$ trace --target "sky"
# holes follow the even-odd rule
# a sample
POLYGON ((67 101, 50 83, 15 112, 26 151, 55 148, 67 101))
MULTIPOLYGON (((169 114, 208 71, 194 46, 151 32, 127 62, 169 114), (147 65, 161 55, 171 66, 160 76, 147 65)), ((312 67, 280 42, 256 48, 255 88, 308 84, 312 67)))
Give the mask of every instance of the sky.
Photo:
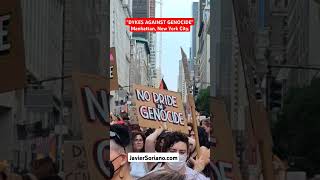
MULTIPOLYGON (((179 66, 179 61, 181 58, 181 54, 180 47, 182 47, 185 53, 189 56, 189 49, 191 46, 191 32, 166 32, 162 34, 162 64, 161 68, 164 80, 166 82, 168 89, 173 91, 177 91, 178 84, 179 66)), ((174 17, 187 18, 192 18, 192 2, 197 0, 162 0, 163 3, 162 8, 162 13, 163 17, 169 17, 176 18, 174 17)), ((157 4, 156 14, 157 18, 159 14, 159 4, 157 4)), ((161 39, 159 33, 157 33, 157 40, 161 39)))

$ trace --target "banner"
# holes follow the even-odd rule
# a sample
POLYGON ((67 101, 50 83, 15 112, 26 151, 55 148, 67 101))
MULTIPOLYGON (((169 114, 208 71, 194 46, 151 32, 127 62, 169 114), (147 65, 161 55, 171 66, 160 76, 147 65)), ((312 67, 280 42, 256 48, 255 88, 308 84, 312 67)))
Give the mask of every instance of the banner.
POLYGON ((230 179, 235 180, 242 180, 241 176, 238 162, 236 157, 235 146, 233 141, 232 130, 230 127, 229 122, 227 118, 226 106, 223 100, 211 97, 211 101, 210 106, 211 113, 213 116, 213 125, 214 129, 213 131, 213 135, 216 140, 216 147, 211 149, 211 158, 214 163, 214 173, 216 177, 215 179, 218 180, 230 179))
POLYGON ((107 79, 104 77, 92 75, 75 73, 73 75, 74 89, 76 97, 76 102, 72 103, 76 106, 75 107, 79 112, 82 129, 83 140, 85 148, 88 165, 89 175, 90 173, 90 179, 99 180, 103 180, 109 177, 110 175, 109 167, 106 167, 105 161, 109 160, 104 158, 109 157, 109 138, 108 134, 110 125, 109 116, 109 95, 107 79))
POLYGON ((26 78, 25 62, 24 49, 23 32, 22 25, 21 11, 20 4, 18 0, 12 0, 8 1, 1 1, 0 4, 0 85, 0 93, 14 90, 23 88, 25 86, 26 78))
POLYGON ((175 131, 180 131, 186 133, 188 132, 187 125, 187 120, 184 113, 182 100, 179 93, 170 91, 157 89, 140 85, 134 85, 133 88, 135 96, 134 97, 134 103, 136 107, 136 110, 138 118, 139 125, 142 127, 151 128, 159 128, 159 124, 158 121, 165 122, 168 129, 175 131))
POLYGON ((65 141, 64 144, 64 166, 65 180, 76 180, 74 179, 81 180, 89 180, 88 165, 85 149, 84 145, 82 141, 65 141))
POLYGON ((115 90, 119 89, 118 79, 117 68, 116 54, 115 47, 111 47, 110 50, 110 90, 115 90))

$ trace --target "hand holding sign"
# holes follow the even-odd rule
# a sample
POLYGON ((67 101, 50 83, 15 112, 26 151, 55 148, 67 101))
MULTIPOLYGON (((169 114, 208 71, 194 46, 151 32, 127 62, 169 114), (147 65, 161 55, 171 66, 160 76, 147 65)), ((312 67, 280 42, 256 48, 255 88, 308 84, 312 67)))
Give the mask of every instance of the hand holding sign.
POLYGON ((194 161, 194 170, 199 171, 197 172, 202 172, 207 164, 210 162, 210 150, 207 148, 203 146, 201 146, 200 149, 199 157, 198 159, 194 161))
POLYGON ((163 132, 163 130, 167 130, 167 126, 165 122, 157 121, 157 122, 159 126, 159 130, 160 128, 163 132))

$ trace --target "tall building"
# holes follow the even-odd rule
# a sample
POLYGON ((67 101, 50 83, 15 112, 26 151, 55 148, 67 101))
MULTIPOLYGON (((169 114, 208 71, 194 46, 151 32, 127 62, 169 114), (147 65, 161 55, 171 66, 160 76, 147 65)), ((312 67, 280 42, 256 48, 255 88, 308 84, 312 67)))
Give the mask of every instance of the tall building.
POLYGON ((197 49, 197 29, 196 29, 198 25, 199 3, 200 2, 193 2, 192 5, 192 16, 194 19, 195 24, 193 25, 191 30, 192 32, 192 44, 191 51, 191 55, 190 59, 194 61, 195 57, 196 59, 197 49))
MULTIPOLYGON (((132 12, 130 8, 131 1, 126 1, 112 0, 110 3, 110 47, 115 47, 117 68, 118 80, 119 86, 119 90, 110 92, 111 97, 110 98, 110 106, 111 110, 119 110, 123 104, 116 103, 121 101, 125 101, 130 91, 130 77, 131 55, 131 43, 132 33, 130 32, 128 27, 123 24, 126 18, 130 17, 130 13, 132 12)), ((135 5, 132 3, 132 7, 135 5)))
MULTIPOLYGON (((142 0, 132 0, 132 17, 137 18, 145 18, 150 16, 150 7, 149 3, 151 2, 155 2, 156 1, 142 0)), ((148 39, 149 35, 149 33, 141 32, 136 32, 132 34, 134 35, 132 36, 137 37, 141 37, 147 39, 148 39)))
MULTIPOLYGON (((155 82, 157 78, 156 65, 156 33, 148 32, 150 33, 142 32, 136 32, 138 33, 133 33, 133 37, 140 37, 145 39, 149 41, 148 42, 150 50, 149 67, 151 82, 150 86, 155 86, 155 82)), ((156 0, 133 0, 132 3, 133 3, 132 8, 132 16, 138 18, 155 17, 156 4, 156 0)))
POLYGON ((155 88, 159 88, 160 87, 160 83, 163 77, 162 73, 161 72, 160 68, 158 68, 156 69, 157 75, 157 77, 155 81, 155 88))
POLYGON ((186 103, 187 99, 187 89, 185 79, 184 73, 184 69, 183 64, 181 59, 179 62, 179 69, 178 84, 178 89, 177 91, 181 93, 182 97, 182 102, 186 103))
POLYGON ((150 50, 148 41, 145 39, 137 37, 133 37, 131 41, 132 53, 132 57, 130 69, 130 73, 131 73, 129 77, 130 79, 130 85, 136 84, 140 84, 145 86, 149 86, 151 83, 151 79, 149 73, 149 66, 150 50))
POLYGON ((213 27, 210 31, 210 35, 212 38, 211 44, 212 48, 211 58, 210 61, 212 65, 212 79, 211 84, 214 88, 210 91, 216 96, 224 97, 227 105, 227 111, 230 112, 231 80, 231 76, 232 68, 231 70, 232 52, 232 0, 218 0, 211 2, 213 7, 210 23, 213 23, 212 27, 213 27))
MULTIPOLYGON (((104 65, 106 54, 105 48, 111 46, 107 43, 109 37, 107 29, 109 29, 109 24, 104 20, 109 17, 105 12, 110 8, 110 17, 112 11, 108 2, 100 1, 89 2, 85 0, 65 0, 64 39, 64 76, 71 76, 73 71, 79 71, 83 73, 95 74, 96 75, 106 76, 107 70, 104 65)), ((72 85, 72 79, 64 79, 64 100, 65 122, 69 129, 71 139, 80 139, 82 136, 82 131, 79 120, 79 115, 72 106, 73 102, 74 92, 72 85)))
MULTIPOLYGON (((156 50, 157 52, 156 46, 157 48, 156 44, 157 40, 156 39, 156 33, 151 33, 153 32, 149 33, 149 37, 150 53, 150 75, 152 79, 152 86, 156 87, 157 72, 156 65, 156 50)), ((150 0, 149 3, 149 16, 150 18, 154 18, 155 16, 155 9, 156 4, 155 0, 150 0)))
MULTIPOLYGON (((320 31, 319 2, 317 1, 288 1, 288 19, 287 21, 288 25, 287 48, 286 58, 287 64, 300 65, 319 65, 320 63, 319 57, 320 55, 319 47, 320 37, 318 32, 320 31)), ((287 81, 287 87, 296 86, 300 86, 308 84, 316 72, 303 70, 290 70, 289 75, 287 81)))
POLYGON ((202 2, 202 6, 199 6, 200 10, 199 11, 199 22, 200 26, 198 34, 199 38, 199 46, 197 52, 197 63, 195 63, 199 65, 199 77, 200 89, 204 89, 210 86, 210 67, 209 63, 210 59, 210 28, 209 30, 210 24, 210 5, 208 1, 200 1, 201 4, 202 2))
POLYGON ((199 13, 199 2, 193 2, 192 5, 192 16, 194 19, 195 24, 193 25, 191 30, 192 42, 190 52, 190 62, 191 80, 193 87, 193 88, 198 87, 199 77, 199 67, 197 59, 197 53, 199 42, 198 36, 199 13))

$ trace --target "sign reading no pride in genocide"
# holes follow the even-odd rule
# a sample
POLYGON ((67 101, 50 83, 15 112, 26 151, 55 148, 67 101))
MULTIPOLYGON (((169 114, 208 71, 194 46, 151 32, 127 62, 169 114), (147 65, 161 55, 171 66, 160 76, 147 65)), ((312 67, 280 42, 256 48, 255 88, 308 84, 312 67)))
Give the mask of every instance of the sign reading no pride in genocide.
POLYGON ((184 133, 188 133, 187 127, 187 123, 180 94, 176 92, 169 91, 152 88, 140 85, 134 85, 133 87, 135 95, 135 99, 134 99, 139 122, 139 126, 149 128, 159 128, 159 122, 165 123, 168 129, 174 131, 180 131, 184 133))

